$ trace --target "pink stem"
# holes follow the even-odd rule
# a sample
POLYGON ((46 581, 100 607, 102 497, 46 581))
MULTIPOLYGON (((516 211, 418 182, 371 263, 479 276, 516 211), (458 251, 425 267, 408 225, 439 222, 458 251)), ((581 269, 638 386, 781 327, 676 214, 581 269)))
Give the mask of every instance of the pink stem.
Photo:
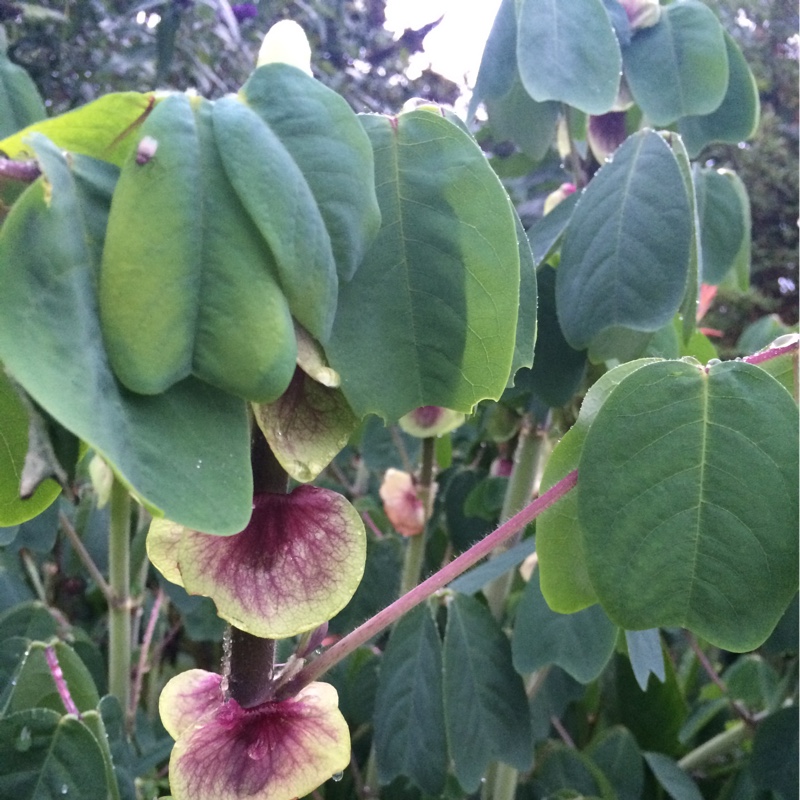
POLYGON ((52 646, 47 646, 45 649, 46 660, 58 692, 64 706, 68 714, 72 714, 80 718, 80 713, 71 695, 58 660, 55 650, 52 646))
POLYGON ((577 483, 578 473, 574 470, 528 506, 505 522, 496 530, 427 579, 333 645, 318 658, 306 666, 287 687, 287 691, 294 695, 302 687, 315 680, 337 663, 453 580, 488 555, 498 546, 522 529, 543 511, 569 492, 577 483))
POLYGON ((159 587, 155 597, 141 645, 134 680, 133 689, 130 700, 130 707, 128 711, 131 718, 135 717, 136 711, 141 693, 143 677, 147 667, 148 656, 164 596, 163 590, 159 587))
POLYGON ((798 341, 794 341, 786 345, 768 349, 742 359, 745 363, 757 364, 785 355, 798 352, 798 341))
POLYGON ((10 179, 25 182, 33 182, 41 175, 41 171, 36 161, 16 161, 9 159, 0 157, 0 177, 6 177, 10 179))

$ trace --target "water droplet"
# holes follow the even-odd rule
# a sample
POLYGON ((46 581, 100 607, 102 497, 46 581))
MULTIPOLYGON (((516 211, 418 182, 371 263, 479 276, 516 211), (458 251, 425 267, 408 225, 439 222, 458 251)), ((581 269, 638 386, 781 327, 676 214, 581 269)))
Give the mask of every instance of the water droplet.
POLYGON ((249 758, 255 761, 261 760, 267 755, 269 748, 267 743, 259 740, 247 748, 247 754, 249 758))
POLYGON ((343 773, 344 772, 340 771, 331 776, 331 780, 335 782, 340 782, 343 778, 343 773))
POLYGON ((60 791, 62 795, 66 795, 68 792, 68 788, 66 784, 62 784, 61 789, 60 791))
POLYGON ((25 726, 21 729, 19 737, 15 745, 17 751, 21 752, 25 752, 29 750, 32 744, 32 738, 31 733, 28 727, 25 726))

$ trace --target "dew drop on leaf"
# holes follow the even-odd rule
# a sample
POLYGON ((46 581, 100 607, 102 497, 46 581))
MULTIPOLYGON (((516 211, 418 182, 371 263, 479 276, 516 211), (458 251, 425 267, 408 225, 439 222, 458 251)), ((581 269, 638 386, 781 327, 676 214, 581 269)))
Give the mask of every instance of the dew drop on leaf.
POLYGON ((340 771, 331 776, 331 780, 335 782, 340 782, 343 778, 343 773, 344 772, 340 771))
POLYGON ((25 752, 29 750, 32 744, 32 738, 31 733, 28 727, 25 726, 21 729, 19 737, 16 743, 16 750, 20 752, 25 752))
POLYGON ((247 748, 247 754, 249 758, 255 761, 263 759, 268 754, 268 744, 265 742, 258 741, 247 748))

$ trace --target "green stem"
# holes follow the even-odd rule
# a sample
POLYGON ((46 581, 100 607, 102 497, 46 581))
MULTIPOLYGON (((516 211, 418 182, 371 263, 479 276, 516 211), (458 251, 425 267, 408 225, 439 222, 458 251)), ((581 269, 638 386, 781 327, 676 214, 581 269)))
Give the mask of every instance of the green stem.
POLYGON ((700 745, 681 759, 677 764, 686 772, 700 767, 707 762, 727 753, 751 735, 753 729, 740 720, 728 729, 700 745))
POLYGON ((131 673, 130 542, 130 521, 131 501, 127 490, 116 477, 111 492, 111 509, 109 552, 109 585, 113 599, 110 605, 109 628, 109 692, 118 698, 123 709, 129 708, 131 673))
MULTIPOLYGON (((406 547, 399 594, 404 595, 416 586, 419 582, 425 557, 426 532, 424 529, 420 534, 409 537, 406 547)), ((435 464, 435 438, 429 437, 423 440, 420 479, 417 485, 417 495, 423 506, 426 527, 432 513, 432 487, 435 464)))
MULTIPOLYGON (((534 420, 528 414, 523 421, 514 457, 514 463, 504 499, 500 521, 504 522, 525 507, 532 495, 545 439, 544 430, 537 427, 534 420)), ((501 618, 514 575, 513 571, 509 571, 496 578, 485 587, 484 592, 489 608, 497 620, 501 618)), ((498 555, 517 543, 522 535, 523 529, 517 535, 508 539, 492 555, 498 555)))
POLYGON ((576 470, 571 472, 536 500, 497 529, 414 588, 333 645, 318 658, 311 662, 290 682, 286 684, 281 693, 283 697, 292 696, 304 686, 318 678, 356 649, 364 644, 488 555, 498 546, 521 530, 541 513, 569 492, 577 484, 578 474, 576 470))

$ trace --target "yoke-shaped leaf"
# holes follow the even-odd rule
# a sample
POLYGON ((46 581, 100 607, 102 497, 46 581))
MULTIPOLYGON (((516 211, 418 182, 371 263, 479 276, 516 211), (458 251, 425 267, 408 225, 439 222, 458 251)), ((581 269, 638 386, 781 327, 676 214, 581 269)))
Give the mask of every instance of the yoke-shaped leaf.
POLYGON ((517 63, 522 83, 532 98, 537 101, 554 100, 565 103, 589 114, 601 114, 610 110, 617 96, 622 62, 619 44, 610 20, 601 0, 571 0, 569 4, 552 0, 523 0, 519 5, 517 44, 517 63))
POLYGON ((498 760, 507 763, 519 770, 529 769, 532 758, 531 731, 527 700, 521 677, 513 670, 509 642, 487 608, 475 598, 456 594, 449 606, 444 648, 444 690, 445 716, 449 746, 457 780, 466 791, 473 792, 479 788, 481 777, 491 761, 498 760))
POLYGON ((261 67, 255 71, 241 89, 239 96, 274 132, 302 172, 326 226, 340 279, 346 281, 351 279, 380 226, 381 217, 375 190, 373 157, 370 142, 357 117, 343 98, 323 84, 291 66, 277 63, 261 67))
POLYGON ((680 168, 667 143, 656 132, 645 130, 631 136, 615 153, 612 161, 601 168, 580 197, 565 232, 556 282, 556 299, 559 320, 567 341, 576 349, 585 349, 598 337, 623 329, 644 332, 655 331, 670 321, 680 306, 686 284, 692 226, 692 213, 680 168))
POLYGON ((681 118, 678 123, 678 129, 692 158, 696 158, 707 144, 714 142, 722 142, 736 144, 752 137, 758 128, 759 116, 759 100, 758 87, 754 76, 739 46, 726 30, 724 34, 729 66, 729 78, 726 94, 720 106, 709 114, 698 116, 690 116, 681 118))
POLYGON ((108 792, 105 778, 103 756, 95 737, 85 725, 74 716, 63 716, 49 709, 31 709, 18 712, 0 720, 0 796, 24 800, 38 800, 42 798, 79 797, 84 800, 107 800, 108 792))
POLYGON ((655 675, 657 679, 663 683, 666 678, 664 656, 661 643, 660 633, 658 628, 638 631, 625 631, 626 641, 631 667, 641 690, 646 692, 650 674, 655 675))
POLYGON ((541 591, 537 569, 528 582, 517 610, 512 643, 512 650, 515 668, 522 673, 533 672, 550 664, 556 664, 581 683, 589 683, 600 674, 612 655, 617 637, 618 629, 608 618, 600 606, 596 604, 572 614, 560 614, 550 609, 541 591))
POLYGON ((679 0, 663 7, 658 24, 637 31, 623 51, 624 74, 634 99, 652 125, 665 126, 684 116, 709 114, 720 106, 725 96, 728 84, 728 58, 723 29, 713 12, 698 0, 679 0))
POLYGON ((403 617, 394 629, 381 662, 374 721, 375 732, 374 744, 380 783, 387 784, 400 775, 407 776, 428 795, 439 795, 443 790, 447 773, 448 757, 444 715, 442 680, 442 647, 439 635, 428 608, 423 605, 403 617))
POLYGON ((363 574, 366 554, 366 534, 359 514, 343 496, 329 490, 303 484, 287 495, 259 494, 254 498, 252 516, 246 528, 234 536, 217 537, 186 529, 165 520, 157 520, 151 525, 147 545, 150 558, 167 579, 180 584, 190 593, 213 597, 220 616, 253 635, 268 638, 283 638, 315 628, 338 613, 351 598, 363 574))
POLYGON ((144 397, 130 393, 117 383, 106 358, 95 296, 97 264, 93 263, 90 231, 104 225, 83 215, 85 195, 95 196, 116 168, 75 155, 69 163, 55 146, 38 133, 30 136, 45 176, 29 188, 13 209, 0 232, 0 359, 29 395, 62 425, 94 448, 156 513, 165 513, 184 524, 209 532, 228 533, 241 529, 247 523, 252 495, 247 417, 245 403, 194 380, 184 381, 158 397, 144 397))
POLYGON ((361 117, 375 153, 378 196, 383 218, 382 226, 352 281, 340 285, 339 305, 331 340, 325 349, 332 367, 342 376, 342 389, 357 416, 373 413, 394 420, 421 406, 436 405, 467 413, 481 398, 498 398, 508 382, 516 336, 520 279, 519 256, 514 217, 507 195, 479 148, 459 127, 429 110, 418 110, 392 118, 377 116, 361 117))
POLYGON ((589 576, 600 601, 613 620, 629 630, 681 624, 724 649, 742 651, 757 647, 773 629, 797 589, 798 423, 795 403, 783 387, 758 367, 739 362, 717 363, 706 370, 692 363, 669 361, 646 365, 625 378, 604 403, 587 434, 579 466, 578 509, 589 576))
POLYGON ((13 385, 0 366, 0 457, 0 525, 5 526, 17 525, 36 516, 53 502, 60 493, 60 487, 54 480, 49 479, 38 485, 32 496, 24 499, 20 496, 20 482, 24 468, 29 445, 29 414, 13 385))
MULTIPOLYGON (((158 394, 192 374, 228 392, 256 401, 272 401, 285 390, 293 374, 297 351, 289 308, 281 287, 286 279, 275 266, 272 253, 243 208, 224 171, 219 149, 241 147, 240 141, 218 142, 212 124, 213 105, 205 100, 194 103, 185 95, 170 95, 156 107, 141 127, 138 151, 125 162, 111 203, 99 291, 103 334, 114 371, 125 386, 141 394, 158 394), (155 151, 145 160, 142 156, 144 142, 155 151)), ((315 321, 325 312, 315 303, 308 304, 315 321)), ((290 208, 282 207, 284 221, 289 223, 290 208)))

